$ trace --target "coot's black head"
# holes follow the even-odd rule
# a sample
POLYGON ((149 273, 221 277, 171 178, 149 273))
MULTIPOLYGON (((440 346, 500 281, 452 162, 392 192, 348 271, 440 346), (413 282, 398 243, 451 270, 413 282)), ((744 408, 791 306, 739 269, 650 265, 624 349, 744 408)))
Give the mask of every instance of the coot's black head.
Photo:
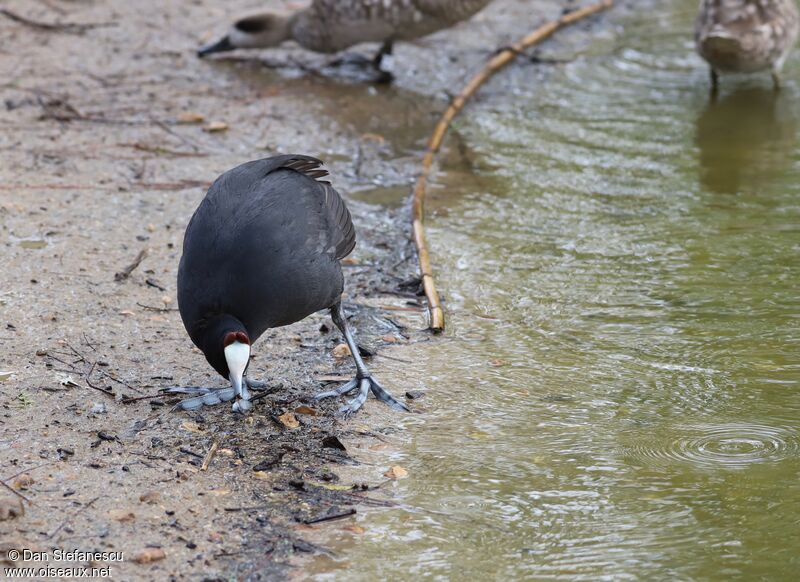
POLYGON ((191 334, 193 340, 202 351, 210 365, 222 376, 235 384, 233 376, 241 377, 244 373, 249 359, 250 347, 250 337, 244 325, 235 317, 228 315, 217 315, 203 320, 191 334))

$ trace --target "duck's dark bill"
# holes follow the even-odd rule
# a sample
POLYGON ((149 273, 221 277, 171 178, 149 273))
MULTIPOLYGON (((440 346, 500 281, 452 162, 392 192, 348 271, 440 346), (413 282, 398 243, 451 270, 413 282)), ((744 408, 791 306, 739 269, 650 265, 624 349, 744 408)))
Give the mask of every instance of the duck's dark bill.
POLYGON ((200 48, 197 53, 198 57, 202 57, 213 53, 233 50, 236 48, 231 43, 228 36, 226 36, 216 42, 206 45, 200 48))

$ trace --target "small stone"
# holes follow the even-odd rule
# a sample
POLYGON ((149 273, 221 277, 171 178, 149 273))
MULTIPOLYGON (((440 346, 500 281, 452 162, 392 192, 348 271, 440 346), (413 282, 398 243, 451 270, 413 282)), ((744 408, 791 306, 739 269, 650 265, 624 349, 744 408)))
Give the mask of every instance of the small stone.
POLYGON ((107 408, 105 403, 94 403, 90 411, 91 414, 103 414, 107 413, 107 408))
POLYGON ((129 510, 119 509, 113 509, 108 512, 109 517, 114 520, 125 523, 135 521, 135 514, 129 510))
POLYGON ((417 400, 423 398, 426 394, 424 391, 420 390, 410 390, 405 393, 406 398, 407 398, 411 400, 417 400))
POLYGON ((142 551, 134 555, 132 559, 136 564, 147 564, 165 559, 166 555, 163 549, 159 548, 147 548, 142 551))
POLYGON ((208 536, 208 540, 212 542, 213 543, 221 543, 224 539, 222 534, 219 532, 211 532, 208 536))

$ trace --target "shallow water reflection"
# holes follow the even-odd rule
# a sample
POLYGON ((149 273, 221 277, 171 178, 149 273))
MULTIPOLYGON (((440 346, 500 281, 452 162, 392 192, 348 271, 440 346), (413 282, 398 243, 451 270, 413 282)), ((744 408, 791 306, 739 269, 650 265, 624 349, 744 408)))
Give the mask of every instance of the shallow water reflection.
POLYGON ((779 174, 791 166, 797 147, 797 104, 794 94, 774 91, 771 87, 746 87, 735 89, 717 100, 711 100, 697 119, 696 130, 696 144, 700 151, 701 175, 702 186, 711 191, 734 194, 744 189, 757 190, 775 174, 779 174))
POLYGON ((400 418, 405 431, 394 435, 402 452, 392 460, 410 469, 410 478, 395 485, 399 499, 411 509, 370 512, 359 519, 366 533, 343 540, 341 561, 320 558, 317 579, 375 580, 384 578, 453 580, 526 579, 600 580, 745 579, 793 580, 800 569, 800 302, 800 159, 796 146, 800 56, 788 62, 785 90, 777 97, 757 87, 771 85, 770 75, 750 80, 724 79, 719 102, 709 105, 707 68, 692 53, 691 31, 696 1, 683 0, 624 17, 624 37, 558 70, 543 91, 480 103, 460 124, 461 137, 473 147, 477 176, 445 166, 431 197, 430 239, 451 318, 446 338, 407 349, 402 356, 420 363, 385 383, 431 389, 422 404, 427 414, 400 418))

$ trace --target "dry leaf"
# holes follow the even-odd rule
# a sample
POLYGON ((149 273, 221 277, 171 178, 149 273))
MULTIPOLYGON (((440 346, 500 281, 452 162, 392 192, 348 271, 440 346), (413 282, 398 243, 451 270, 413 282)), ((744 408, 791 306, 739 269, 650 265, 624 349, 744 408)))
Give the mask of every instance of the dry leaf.
POLYGON ((404 468, 398 465, 390 467, 388 471, 383 475, 391 479, 402 479, 408 477, 408 471, 404 468))
POLYGON ((270 474, 268 472, 262 471, 255 471, 254 470, 253 475, 256 479, 267 480, 270 478, 270 474))
POLYGON ((198 434, 204 434, 205 432, 197 423, 190 421, 184 421, 181 426, 186 431, 198 434))
POLYGON ((139 500, 143 503, 154 504, 158 503, 161 499, 160 493, 153 491, 148 491, 140 495, 139 500))
POLYGON ((333 350, 333 356, 337 358, 342 358, 347 357, 352 355, 350 348, 345 343, 341 343, 336 346, 333 350))
POLYGON ((219 121, 213 121, 208 124, 203 128, 205 132, 211 133, 228 131, 229 127, 227 123, 219 121))
POLYGON ((206 118, 201 114, 193 112, 182 112, 178 117, 178 121, 185 123, 202 123, 206 118))
POLYGON ((33 477, 26 473, 21 475, 20 475, 13 481, 12 486, 15 489, 27 489, 36 482, 33 477))
POLYGON ((159 548, 148 548, 136 554, 132 558, 135 563, 142 564, 147 564, 165 559, 166 555, 163 549, 159 548))
POLYGON ((293 411, 297 414, 301 414, 313 416, 318 416, 318 411, 306 405, 300 405, 293 411))
POLYGON ((113 509, 108 512, 109 517, 115 521, 124 522, 130 522, 135 520, 135 514, 129 510, 117 509, 113 509))
POLYGON ((136 314, 132 311, 128 310, 122 310, 118 312, 121 315, 128 317, 130 316, 134 316, 136 314))
POLYGON ((217 454, 220 456, 230 457, 234 457, 236 453, 232 450, 227 448, 222 448, 218 449, 217 454))
POLYGON ((386 139, 382 135, 374 133, 365 133, 360 136, 363 141, 373 141, 379 143, 385 143, 386 139))
POLYGON ((213 489, 215 490, 211 490, 207 491, 207 494, 215 496, 224 496, 228 495, 232 492, 231 491, 227 489, 213 489))
POLYGON ((279 421, 286 427, 290 429, 294 429, 299 428, 300 424, 293 412, 286 412, 278 417, 279 421))

